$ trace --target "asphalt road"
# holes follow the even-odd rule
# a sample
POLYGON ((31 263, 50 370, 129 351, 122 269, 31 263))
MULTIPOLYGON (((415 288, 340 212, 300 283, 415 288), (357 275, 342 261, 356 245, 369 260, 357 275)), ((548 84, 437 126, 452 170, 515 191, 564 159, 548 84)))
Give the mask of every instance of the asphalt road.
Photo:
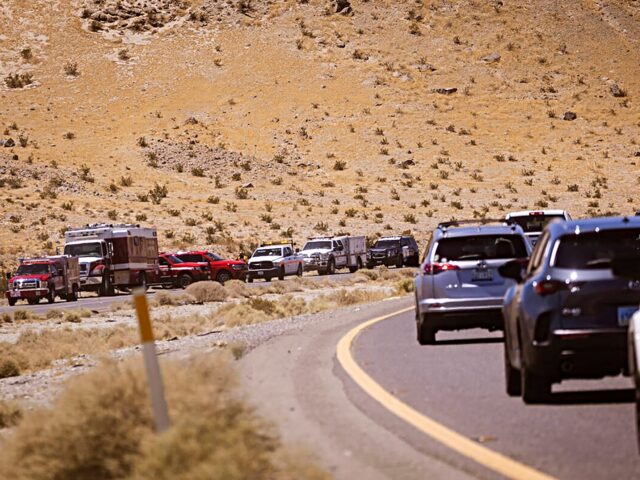
MULTIPOLYGON (((352 348, 355 360, 363 369, 389 392, 421 413, 469 438, 475 439, 487 447, 547 474, 563 479, 640 478, 640 459, 636 444, 632 381, 622 377, 591 381, 570 381, 554 386, 554 395, 549 405, 527 406, 518 398, 509 397, 505 394, 501 334, 481 330, 472 330, 460 332, 439 332, 436 346, 419 346, 415 339, 415 323, 412 311, 375 324, 360 334, 352 348)), ((443 458, 454 464, 461 462, 477 476, 485 477, 493 474, 446 451, 443 458)), ((413 447, 430 454, 422 438, 405 437, 413 447)), ((389 420, 376 415, 383 424, 389 420)), ((399 435, 404 431, 391 426, 399 435)))
MULTIPOLYGON (((111 297, 98 297, 95 293, 87 292, 83 292, 77 302, 69 302, 57 298, 53 304, 49 304, 42 300, 41 303, 34 305, 28 305, 25 300, 20 301, 13 307, 6 305, 0 307, 0 314, 5 313, 9 313, 18 309, 25 309, 37 314, 45 314, 49 309, 69 310, 83 308, 99 312, 111 309, 115 304, 129 302, 131 299, 131 294, 125 293, 119 293, 111 297)), ((324 280, 336 281, 350 279, 354 274, 346 273, 338 273, 331 276, 321 276, 314 274, 305 275, 305 279, 317 281, 324 280)), ((253 283, 247 283, 247 287, 254 288, 268 283, 269 282, 257 281, 253 283)), ((151 296, 157 291, 163 291, 162 289, 156 290, 152 288, 148 291, 151 296)), ((180 292, 183 290, 177 289, 172 289, 171 292, 180 292)), ((285 281, 290 281, 293 277, 285 277, 285 281)), ((279 282, 279 280, 272 280, 272 282, 279 282)))

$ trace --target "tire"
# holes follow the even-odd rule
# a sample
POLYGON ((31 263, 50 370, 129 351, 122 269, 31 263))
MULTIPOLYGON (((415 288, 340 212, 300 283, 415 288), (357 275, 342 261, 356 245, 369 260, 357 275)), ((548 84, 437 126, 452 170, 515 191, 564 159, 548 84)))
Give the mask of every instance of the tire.
POLYGON ((548 378, 533 374, 522 364, 520 373, 521 381, 521 391, 523 400, 525 404, 539 404, 548 401, 551 395, 551 383, 548 378))
POLYGON ((39 297, 35 297, 37 298, 28 298, 27 301, 29 305, 35 305, 39 303, 39 297))
POLYGON ((278 279, 282 281, 285 277, 285 271, 284 267, 281 267, 279 272, 278 275, 278 279))
POLYGON ((318 271, 318 275, 322 276, 327 275, 327 271, 322 269, 319 269, 318 271))
POLYGON ((216 279, 219 283, 223 284, 228 281, 232 278, 230 273, 226 270, 222 270, 217 274, 216 279))
POLYGON ((354 273, 357 272, 358 268, 357 266, 352 266, 354 267, 349 267, 349 271, 350 273, 354 273))
POLYGON ((522 388, 521 384, 520 371, 514 368, 511 364, 508 357, 508 345, 505 338, 504 349, 504 359, 505 381, 506 391, 509 396, 516 397, 522 395, 522 388))
POLYGON ((15 306, 16 302, 16 299, 14 298, 9 298, 8 301, 9 306, 15 306))
POLYGON ((334 259, 330 259, 327 266, 327 274, 329 275, 331 275, 335 274, 336 270, 335 261, 334 259))
POLYGON ((99 292, 99 296, 113 296, 114 294, 114 288, 111 282, 110 274, 103 274, 103 278, 101 286, 99 292))
POLYGON ((46 297, 47 301, 49 304, 53 304, 55 301, 55 290, 51 288, 50 287, 49 292, 46 297))
POLYGON ((298 277, 302 277, 304 272, 302 265, 303 264, 299 264, 298 269, 296 273, 297 278, 298 277))
POLYGON ((416 309, 416 318, 417 336, 417 340, 420 345, 431 345, 436 343, 435 337, 437 330, 424 324, 424 320, 420 318, 417 308, 416 309))
POLYGON ((404 261, 402 255, 400 254, 396 260, 395 265, 396 268, 402 268, 404 263, 404 261))
POLYGON ((187 274, 183 274, 178 278, 177 282, 177 286, 182 289, 185 289, 191 284, 193 280, 191 276, 187 274))
POLYGON ((253 283, 254 279, 251 275, 248 275, 246 279, 247 283, 253 283))
POLYGON ((66 301, 69 302, 73 302, 78 300, 78 290, 76 285, 74 285, 73 284, 71 293, 68 293, 66 297, 66 301))
POLYGON ((145 291, 145 293, 148 289, 146 274, 143 271, 139 276, 139 287, 145 291))

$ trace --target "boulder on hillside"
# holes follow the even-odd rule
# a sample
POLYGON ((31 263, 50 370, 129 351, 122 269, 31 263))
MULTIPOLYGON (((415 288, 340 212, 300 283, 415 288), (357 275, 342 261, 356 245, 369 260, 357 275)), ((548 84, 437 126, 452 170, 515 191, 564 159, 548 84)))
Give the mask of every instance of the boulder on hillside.
POLYGON ((481 58, 481 60, 487 63, 496 63, 500 61, 501 59, 501 55, 496 52, 494 52, 481 58))
POLYGON ((576 113, 571 111, 566 111, 563 116, 563 120, 568 121, 572 121, 576 119, 577 118, 577 114, 576 113))
POLYGON ((613 96, 619 98, 626 97, 626 93, 616 82, 612 82, 610 85, 610 91, 613 96))

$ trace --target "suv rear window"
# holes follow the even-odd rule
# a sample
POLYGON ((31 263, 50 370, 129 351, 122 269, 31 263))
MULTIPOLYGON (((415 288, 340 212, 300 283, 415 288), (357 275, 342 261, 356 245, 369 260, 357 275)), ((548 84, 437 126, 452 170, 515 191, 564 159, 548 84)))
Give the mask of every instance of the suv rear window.
POLYGON ((524 239, 521 235, 506 234, 504 235, 481 235, 470 237, 466 237, 444 238, 439 241, 434 256, 434 261, 439 262, 491 259, 526 258, 528 255, 524 239))
POLYGON ((541 232, 547 224, 551 221, 555 219, 559 219, 564 220, 565 217, 562 215, 530 215, 528 216, 518 216, 510 217, 509 220, 510 221, 520 225, 525 233, 541 232))
POLYGON ((640 229, 623 229, 584 233, 577 235, 567 235, 560 238, 553 265, 558 268, 579 269, 607 269, 611 267, 611 259, 619 257, 640 257, 640 229))

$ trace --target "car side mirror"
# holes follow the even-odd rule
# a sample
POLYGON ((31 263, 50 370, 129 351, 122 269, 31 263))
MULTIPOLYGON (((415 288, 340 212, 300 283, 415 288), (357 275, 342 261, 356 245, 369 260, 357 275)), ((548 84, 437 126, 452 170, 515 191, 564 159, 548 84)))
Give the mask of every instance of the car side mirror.
POLYGON ((519 283, 523 281, 522 272, 523 267, 521 262, 517 260, 512 260, 499 267, 498 270, 499 273, 502 277, 512 279, 519 283))
POLYGON ((640 280, 640 257, 621 257, 612 259, 611 264, 612 271, 615 276, 633 280, 640 280))

